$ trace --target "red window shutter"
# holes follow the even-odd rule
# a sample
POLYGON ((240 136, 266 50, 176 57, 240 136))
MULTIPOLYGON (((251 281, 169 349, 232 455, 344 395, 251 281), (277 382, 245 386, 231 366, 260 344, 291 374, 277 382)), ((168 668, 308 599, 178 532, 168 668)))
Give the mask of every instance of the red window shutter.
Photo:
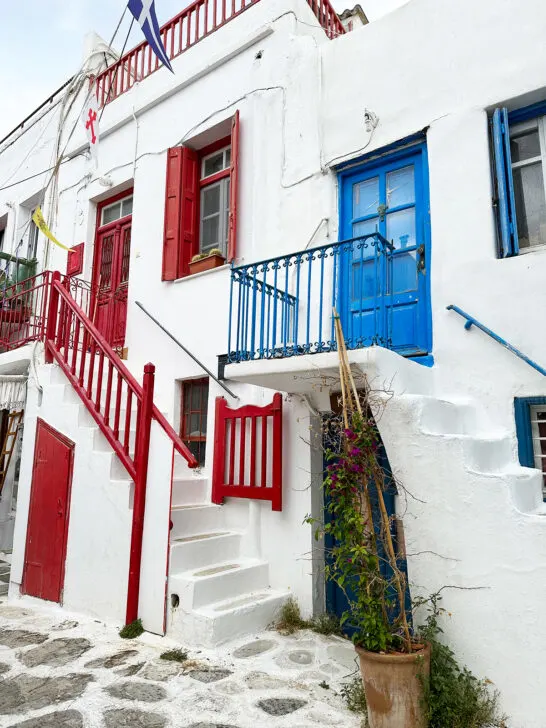
POLYGON ((240 126, 239 111, 237 110, 232 120, 231 143, 230 189, 229 231, 228 234, 228 261, 230 262, 235 259, 236 255, 237 221, 238 180, 240 126))
POLYGON ((182 147, 182 192, 180 248, 181 252, 179 263, 179 277, 189 275, 189 264, 193 256, 199 252, 198 215, 199 191, 199 157, 196 151, 188 147, 182 147))
POLYGON ((162 280, 175 280, 178 276, 179 249, 181 226, 181 191, 183 147, 176 147, 168 150, 167 155, 167 169, 165 215, 163 250, 162 280))

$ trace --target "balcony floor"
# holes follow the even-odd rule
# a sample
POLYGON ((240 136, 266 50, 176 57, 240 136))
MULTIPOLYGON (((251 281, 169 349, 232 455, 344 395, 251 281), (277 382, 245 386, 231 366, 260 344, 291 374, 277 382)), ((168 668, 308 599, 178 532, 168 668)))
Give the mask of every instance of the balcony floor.
MULTIPOLYGON (((286 392, 309 396, 315 407, 322 411, 330 410, 330 394, 340 391, 338 356, 336 351, 318 354, 304 355, 275 359, 249 361, 227 365, 225 369, 225 379, 286 392)), ((433 376, 430 370, 387 349, 376 346, 350 351, 348 356, 355 375, 355 380, 358 387, 358 370, 367 377, 371 387, 385 389, 398 393, 414 393, 427 394, 432 391, 433 376)))

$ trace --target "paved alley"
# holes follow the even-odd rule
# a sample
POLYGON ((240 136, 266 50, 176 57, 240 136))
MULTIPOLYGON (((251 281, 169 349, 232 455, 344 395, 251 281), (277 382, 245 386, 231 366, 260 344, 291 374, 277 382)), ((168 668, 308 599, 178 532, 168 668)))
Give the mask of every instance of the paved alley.
POLYGON ((8 604, 4 596, 0 605, 0 727, 49 728, 250 728, 261 726, 308 728, 321 725, 359 728, 361 719, 347 710, 339 692, 340 686, 354 676, 356 665, 353 646, 339 638, 322 636, 306 631, 283 637, 274 631, 256 634, 215 650, 189 650, 185 662, 170 661, 160 658, 164 652, 182 647, 170 641, 146 633, 136 640, 122 640, 115 629, 90 619, 72 618, 58 609, 40 607, 37 611, 8 604))

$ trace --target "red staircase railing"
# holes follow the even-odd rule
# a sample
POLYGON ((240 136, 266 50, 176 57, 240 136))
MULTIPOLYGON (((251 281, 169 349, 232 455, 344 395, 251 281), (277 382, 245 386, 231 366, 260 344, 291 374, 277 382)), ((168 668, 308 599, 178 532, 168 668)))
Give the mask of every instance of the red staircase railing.
POLYGON ((138 383, 67 289, 67 284, 62 282, 60 273, 54 272, 50 277, 48 306, 44 332, 47 363, 57 362, 78 394, 134 482, 134 497, 126 615, 127 625, 138 617, 141 562, 151 426, 155 419, 172 442, 174 449, 180 453, 190 467, 198 467, 197 461, 169 423, 153 403, 153 395, 155 367, 149 363, 144 368, 143 387, 138 383))
MULTIPOLYGON (((58 363, 133 480, 137 477, 135 454, 131 433, 134 432, 135 442, 138 442, 143 389, 82 309, 67 291, 58 273, 53 273, 52 277, 45 335, 46 361, 58 363)), ((156 420, 172 441, 175 448, 191 467, 197 467, 197 461, 166 419, 154 405, 152 409, 152 419, 156 420)))
POLYGON ((213 477, 212 484, 212 503, 221 504, 225 497, 236 497, 271 501, 273 511, 282 511, 282 394, 276 393, 271 404, 261 407, 253 405, 248 405, 235 409, 229 408, 225 399, 219 396, 216 400, 213 477))
MULTIPOLYGON (((259 1, 260 0, 196 0, 163 26, 160 32, 168 57, 172 60, 259 1)), ((96 81, 99 106, 104 106, 127 91, 138 82, 150 75, 160 67, 160 63, 147 42, 143 42, 123 56, 99 75, 96 81)), ((329 0, 306 0, 330 39, 345 33, 342 23, 329 0)))

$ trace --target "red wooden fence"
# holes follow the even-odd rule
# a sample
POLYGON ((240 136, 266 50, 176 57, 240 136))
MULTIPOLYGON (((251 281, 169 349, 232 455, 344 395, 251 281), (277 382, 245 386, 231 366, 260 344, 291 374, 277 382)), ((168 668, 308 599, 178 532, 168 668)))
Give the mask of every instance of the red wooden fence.
POLYGON ((270 500, 274 511, 282 511, 282 394, 276 393, 271 404, 261 407, 249 405, 234 409, 228 407, 225 399, 220 397, 216 398, 216 408, 212 494, 212 501, 218 504, 222 503, 225 497, 234 497, 265 500, 270 500))

